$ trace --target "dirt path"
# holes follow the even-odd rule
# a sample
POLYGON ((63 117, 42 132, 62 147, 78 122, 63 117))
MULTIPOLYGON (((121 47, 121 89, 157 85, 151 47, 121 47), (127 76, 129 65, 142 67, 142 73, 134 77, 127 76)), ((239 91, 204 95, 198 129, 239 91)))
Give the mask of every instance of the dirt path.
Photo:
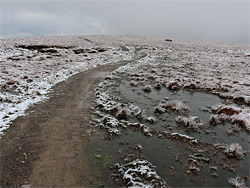
MULTIPOLYGON (((45 102, 36 105, 28 110, 28 115, 16 119, 11 127, 6 131, 6 135, 1 138, 1 154, 0 152, 1 162, 0 169, 1 187, 19 187, 27 183, 33 187, 46 187, 51 186, 62 187, 84 187, 89 185, 95 180, 88 176, 88 171, 84 167, 84 158, 81 154, 81 149, 86 140, 87 136, 91 130, 89 120, 92 112, 91 107, 93 105, 92 100, 95 86, 100 82, 100 73, 110 72, 116 68, 131 61, 121 61, 117 64, 101 66, 76 75, 63 82, 56 85, 50 94, 50 98, 45 102)), ((145 53, 134 57, 132 61, 144 57, 145 53)))

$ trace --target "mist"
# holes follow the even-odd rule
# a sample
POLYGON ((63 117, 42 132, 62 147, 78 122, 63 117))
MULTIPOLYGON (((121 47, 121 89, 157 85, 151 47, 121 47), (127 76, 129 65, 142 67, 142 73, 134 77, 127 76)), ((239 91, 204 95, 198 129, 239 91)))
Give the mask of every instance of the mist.
POLYGON ((223 0, 219 1, 208 1, 204 0, 198 1, 166 1, 85 1, 47 1, 35 0, 31 1, 21 0, 17 1, 11 0, 2 0, 0 9, 1 27, 0 38, 11 38, 40 36, 63 35, 125 35, 148 36, 205 40, 226 42, 243 43, 249 43, 249 5, 249 1, 227 1, 223 0))

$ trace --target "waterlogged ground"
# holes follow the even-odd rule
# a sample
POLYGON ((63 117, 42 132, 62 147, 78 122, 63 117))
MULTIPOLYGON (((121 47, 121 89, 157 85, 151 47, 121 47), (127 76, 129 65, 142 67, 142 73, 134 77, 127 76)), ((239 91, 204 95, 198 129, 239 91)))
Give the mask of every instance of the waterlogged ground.
POLYGON ((248 104, 235 103, 230 99, 223 99, 218 96, 219 90, 215 90, 199 88, 196 84, 183 86, 176 80, 168 83, 168 64, 179 64, 176 60, 169 58, 156 57, 144 62, 132 63, 120 68, 105 79, 96 90, 96 113, 94 117, 96 124, 95 133, 84 147, 83 151, 87 156, 91 166, 90 173, 101 181, 97 185, 114 186, 134 186, 138 185, 181 187, 226 187, 230 186, 228 179, 239 175, 239 181, 244 182, 249 186, 249 133, 247 120, 240 122, 238 116, 249 110, 248 104))
POLYGON ((37 187, 55 186, 60 187, 99 186, 103 185, 136 187, 201 186, 243 187, 249 184, 249 148, 250 116, 250 49, 248 44, 231 44, 202 41, 173 39, 172 43, 162 38, 127 36, 55 36, 48 37, 9 39, 1 39, 0 52, 0 117, 1 165, 1 186, 21 186, 25 184, 37 187), (99 77, 106 78, 95 91, 94 123, 90 124, 92 88, 96 87, 99 77), (117 67, 128 62, 132 62, 107 76, 113 66, 100 66, 110 63, 117 67), (89 137, 89 143, 82 146, 89 137), (39 106, 33 108, 34 103, 39 106), (84 73, 80 72, 93 69, 84 73))

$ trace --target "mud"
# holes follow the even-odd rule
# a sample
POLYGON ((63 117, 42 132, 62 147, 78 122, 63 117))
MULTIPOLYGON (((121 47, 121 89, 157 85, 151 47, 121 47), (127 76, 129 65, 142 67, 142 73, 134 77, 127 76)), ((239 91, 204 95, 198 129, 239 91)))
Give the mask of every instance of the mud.
MULTIPOLYGON (((100 166, 93 171, 98 174, 99 179, 107 186, 114 186, 112 178, 121 186, 129 186, 133 183, 140 183, 141 180, 129 180, 123 175, 120 168, 115 172, 111 171, 118 166, 126 166, 127 162, 131 162, 137 160, 148 160, 155 168, 155 170, 160 177, 166 181, 168 185, 175 187, 225 187, 229 186, 228 179, 239 174, 241 178, 245 178, 249 173, 249 152, 245 151, 249 146, 248 133, 242 129, 232 134, 227 133, 229 128, 233 126, 233 122, 227 122, 212 126, 209 123, 211 115, 213 115, 213 106, 219 104, 225 104, 232 103, 232 101, 223 99, 213 93, 202 90, 187 88, 175 90, 165 86, 161 88, 153 88, 154 81, 147 79, 152 77, 152 72, 159 72, 159 65, 151 67, 155 62, 149 62, 149 68, 144 65, 133 71, 129 64, 126 68, 130 71, 121 68, 120 71, 113 72, 111 77, 100 84, 96 90, 97 115, 98 115, 96 126, 101 128, 85 147, 85 152, 89 160, 98 161, 104 160, 107 155, 113 157, 106 168, 100 166), (154 109, 160 105, 164 111, 160 113, 154 109), (96 148, 98 148, 98 154, 100 158, 95 158, 96 148), (151 90, 144 90, 145 86, 151 86, 151 90), (137 85, 131 84, 135 79, 138 83, 137 85), (151 73, 145 73, 146 69, 151 70, 151 73), (149 117, 153 121, 148 121, 149 117)), ((129 172, 134 172, 132 166, 129 172)), ((145 175, 143 181, 149 177, 145 175)), ((163 66, 169 62, 163 62, 163 66)), ((149 164, 146 168, 150 168, 149 164)))
POLYGON ((51 92, 48 100, 32 107, 26 112, 27 115, 17 118, 13 123, 10 128, 6 130, 5 134, 1 139, 1 152, 0 156, 1 160, 0 172, 1 182, 1 187, 19 187, 26 184, 36 187, 61 186, 68 187, 79 186, 84 187, 88 186, 94 182, 98 184, 98 180, 90 176, 86 167, 86 161, 84 156, 81 151, 84 144, 89 135, 93 130, 90 120, 90 114, 92 114, 92 100, 94 89, 106 73, 111 71, 120 66, 138 59, 144 57, 145 54, 136 56, 131 60, 125 60, 112 64, 98 67, 78 74, 72 77, 67 80, 56 85, 51 92))

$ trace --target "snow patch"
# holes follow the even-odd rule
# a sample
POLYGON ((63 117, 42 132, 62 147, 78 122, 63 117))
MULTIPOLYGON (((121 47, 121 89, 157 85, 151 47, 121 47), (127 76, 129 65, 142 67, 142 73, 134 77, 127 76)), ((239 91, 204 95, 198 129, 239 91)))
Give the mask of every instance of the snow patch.
POLYGON ((154 187, 161 187, 165 188, 169 187, 166 181, 159 176, 156 172, 155 169, 156 167, 146 160, 143 160, 137 159, 133 161, 122 165, 121 164, 117 164, 115 165, 123 180, 127 187, 149 187, 147 188, 154 187))
POLYGON ((232 177, 228 179, 228 182, 233 186, 236 188, 246 188, 246 186, 243 179, 239 176, 239 174, 234 178, 232 178, 232 177))

